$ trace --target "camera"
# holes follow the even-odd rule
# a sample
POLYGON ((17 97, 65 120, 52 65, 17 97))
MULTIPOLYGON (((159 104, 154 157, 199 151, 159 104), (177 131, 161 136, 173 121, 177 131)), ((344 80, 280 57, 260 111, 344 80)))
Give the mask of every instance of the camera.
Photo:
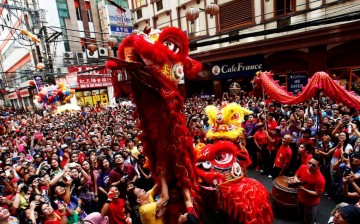
POLYGON ((340 175, 341 173, 343 177, 344 175, 344 177, 349 175, 352 171, 351 168, 347 167, 344 163, 342 163, 339 168, 340 168, 340 175))
POLYGON ((128 177, 129 179, 128 175, 124 175, 123 177, 125 180, 125 182, 128 181, 128 177))

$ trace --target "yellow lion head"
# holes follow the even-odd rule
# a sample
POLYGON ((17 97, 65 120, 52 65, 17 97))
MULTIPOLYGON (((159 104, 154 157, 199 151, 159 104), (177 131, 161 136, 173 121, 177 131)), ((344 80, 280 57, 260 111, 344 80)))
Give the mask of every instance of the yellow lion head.
POLYGON ((209 124, 211 125, 211 129, 207 133, 207 137, 212 140, 221 139, 226 139, 234 141, 239 139, 242 133, 243 129, 240 124, 243 122, 245 115, 252 114, 252 111, 246 109, 242 107, 236 103, 231 103, 222 106, 220 109, 212 105, 206 107, 205 112, 209 119, 209 124))

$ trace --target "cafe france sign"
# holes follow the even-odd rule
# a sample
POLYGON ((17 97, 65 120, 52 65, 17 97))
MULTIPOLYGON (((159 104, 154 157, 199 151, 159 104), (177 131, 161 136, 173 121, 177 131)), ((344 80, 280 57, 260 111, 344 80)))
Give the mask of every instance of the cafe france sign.
POLYGON ((251 57, 231 59, 231 60, 213 62, 212 65, 212 76, 214 79, 231 78, 241 77, 248 76, 253 76, 255 75, 257 71, 264 70, 263 63, 264 59, 263 56, 253 56, 251 57))

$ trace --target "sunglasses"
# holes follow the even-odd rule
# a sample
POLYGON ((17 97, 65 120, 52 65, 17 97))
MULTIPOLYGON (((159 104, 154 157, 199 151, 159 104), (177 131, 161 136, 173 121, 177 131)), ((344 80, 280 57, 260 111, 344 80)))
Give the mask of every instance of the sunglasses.
POLYGON ((317 166, 317 165, 313 163, 312 164, 309 160, 308 165, 314 168, 318 167, 317 166))

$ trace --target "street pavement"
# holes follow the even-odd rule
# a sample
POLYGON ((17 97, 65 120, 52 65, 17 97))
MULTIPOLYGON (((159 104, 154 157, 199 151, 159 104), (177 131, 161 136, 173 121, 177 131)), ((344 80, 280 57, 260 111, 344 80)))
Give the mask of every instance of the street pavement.
MULTIPOLYGON (((317 223, 321 224, 325 224, 329 221, 330 213, 334 208, 336 204, 334 200, 330 199, 329 200, 327 196, 322 196, 321 201, 318 207, 317 216, 317 223)), ((274 208, 275 217, 274 224, 297 224, 302 223, 299 221, 299 217, 296 211, 288 211, 280 210, 276 208, 274 208)), ((257 180, 263 184, 267 189, 270 193, 273 186, 272 181, 267 175, 264 175, 259 172, 255 171, 253 167, 249 167, 248 172, 248 177, 253 178, 257 180)))

